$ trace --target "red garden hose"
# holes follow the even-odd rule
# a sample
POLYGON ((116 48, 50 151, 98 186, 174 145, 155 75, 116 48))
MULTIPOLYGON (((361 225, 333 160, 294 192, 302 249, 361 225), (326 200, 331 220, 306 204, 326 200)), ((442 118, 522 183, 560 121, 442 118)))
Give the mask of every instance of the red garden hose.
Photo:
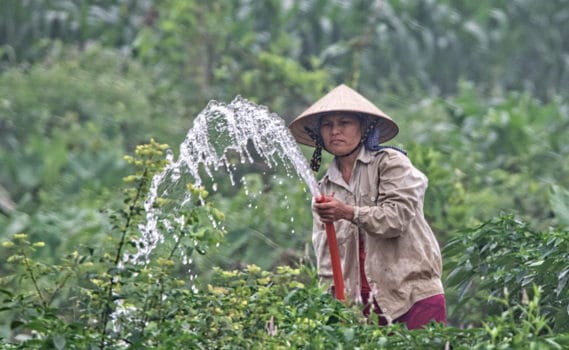
MULTIPOLYGON (((333 223, 326 223, 325 225, 328 245, 329 246, 331 261, 334 284, 335 295, 337 300, 345 300, 344 288, 344 284, 341 266, 339 251, 337 242, 335 229, 333 223)), ((319 204, 327 200, 324 196, 320 196, 316 200, 319 204)))

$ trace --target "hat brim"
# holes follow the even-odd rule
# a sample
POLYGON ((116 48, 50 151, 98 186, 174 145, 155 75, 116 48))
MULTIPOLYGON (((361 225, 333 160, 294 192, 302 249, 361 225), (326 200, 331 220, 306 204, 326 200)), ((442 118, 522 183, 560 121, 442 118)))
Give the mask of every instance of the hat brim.
POLYGON ((377 126, 380 131, 380 136, 379 143, 385 142, 395 137, 399 130, 397 124, 386 114, 371 102, 356 91, 345 85, 341 84, 321 98, 301 114, 288 126, 292 134, 299 143, 314 147, 316 146, 314 141, 307 132, 306 128, 310 129, 312 132, 319 133, 317 129, 318 122, 318 118, 327 114, 341 112, 354 113, 364 115, 371 119, 375 118, 379 120, 377 126))
POLYGON ((314 140, 309 135, 306 130, 307 128, 316 132, 320 132, 317 130, 318 124, 318 119, 324 115, 337 112, 355 113, 366 116, 371 120, 378 119, 378 123, 376 127, 380 129, 380 137, 379 142, 380 144, 388 141, 394 138, 398 134, 399 130, 398 125, 388 117, 352 110, 329 110, 331 111, 322 112, 308 115, 304 115, 300 118, 295 119, 289 126, 291 132, 296 141, 307 146, 316 147, 314 140))

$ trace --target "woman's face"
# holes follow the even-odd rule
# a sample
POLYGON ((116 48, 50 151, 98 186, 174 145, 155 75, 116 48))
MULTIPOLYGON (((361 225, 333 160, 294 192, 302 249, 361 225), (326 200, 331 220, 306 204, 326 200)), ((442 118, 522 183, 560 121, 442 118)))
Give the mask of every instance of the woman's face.
POLYGON ((322 117, 320 127, 320 131, 326 150, 335 155, 342 155, 351 152, 360 142, 362 134, 360 119, 356 116, 348 113, 334 113, 322 117))

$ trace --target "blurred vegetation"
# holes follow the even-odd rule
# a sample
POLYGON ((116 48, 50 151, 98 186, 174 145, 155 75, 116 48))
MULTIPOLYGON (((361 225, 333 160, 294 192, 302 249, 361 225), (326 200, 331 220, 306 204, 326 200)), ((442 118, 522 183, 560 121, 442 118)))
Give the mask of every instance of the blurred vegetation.
MULTIPOLYGON (((402 338, 388 338, 382 330, 343 326, 352 324, 352 316, 328 314, 346 311, 318 291, 310 276, 304 276, 307 288, 297 291, 326 311, 301 314, 317 324, 299 322, 286 307, 299 305, 282 290, 271 290, 270 298, 285 298, 289 304, 274 306, 256 327, 271 320, 290 322, 286 333, 291 344, 280 344, 274 337, 258 344, 270 346, 308 346, 303 337, 313 335, 313 348, 326 348, 327 337, 345 345, 356 335, 365 345, 418 346, 422 338, 495 346, 533 333, 537 345, 567 341, 567 295, 566 230, 569 226, 569 109, 567 101, 569 86, 569 0, 459 1, 339 1, 301 0, 284 1, 104 0, 3 0, 0 15, 0 240, 26 250, 26 258, 0 246, 0 291, 6 297, 0 305, 0 337, 9 338, 26 329, 45 334, 56 322, 59 336, 84 322, 65 324, 71 316, 62 312, 67 295, 76 295, 78 304, 95 308, 115 305, 106 297, 110 283, 94 285, 85 278, 111 282, 112 265, 105 253, 116 252, 117 213, 123 213, 122 179, 131 173, 124 157, 152 138, 170 145, 175 153, 194 117, 213 99, 228 102, 237 95, 267 106, 288 122, 331 87, 346 82, 372 100, 399 123, 401 131, 392 144, 405 148, 415 165, 430 177, 424 210, 445 250, 446 285, 452 326, 482 326, 471 332, 456 329, 402 338), (34 268, 45 280, 33 289, 29 275, 34 268), (523 328, 517 336, 511 325, 520 320, 537 328, 523 328), (342 320, 342 327, 329 329, 329 317, 342 320), (93 262, 97 272, 82 270, 84 262, 93 262), (12 266, 29 258, 29 268, 12 266)), ((278 265, 302 262, 310 275, 312 261, 310 195, 302 182, 278 170, 251 163, 239 168, 235 186, 221 173, 216 174, 217 191, 206 199, 225 214, 223 245, 214 234, 206 254, 194 254, 190 268, 202 287, 215 278, 214 267, 231 270, 255 264, 274 273, 278 265)), ((214 301, 188 292, 193 282, 178 286, 176 280, 186 280, 188 267, 163 261, 151 279, 133 282, 129 294, 135 295, 136 286, 154 285, 158 276, 172 288, 171 298, 183 295, 192 301, 178 307, 211 307, 214 301)), ((68 344, 101 344, 101 333, 84 333, 82 339, 66 340, 68 344)), ((154 319, 153 306, 139 306, 139 320, 154 319)), ((235 290, 249 303, 258 290, 235 290)), ((210 344, 195 342, 202 347, 222 347, 233 335, 210 344)), ((166 324, 163 316, 160 326, 175 333, 182 323, 166 324)), ((228 308, 237 301, 222 298, 215 307, 228 308)), ((147 290, 156 306, 161 290, 147 290)), ((218 318, 192 328, 204 331, 218 318)), ((198 221, 192 229, 201 232, 207 220, 198 221)), ((215 326, 230 329, 239 318, 215 326)), ((239 338, 238 347, 249 347, 245 338, 239 338)), ((57 349, 63 338, 50 338, 57 349)), ((246 307, 239 312, 266 312, 246 307)), ((109 337, 104 324, 96 330, 109 337)), ((235 286, 224 279, 219 287, 235 286)), ((130 344, 144 344, 143 336, 130 344)), ((309 158, 312 150, 301 148, 309 158)))

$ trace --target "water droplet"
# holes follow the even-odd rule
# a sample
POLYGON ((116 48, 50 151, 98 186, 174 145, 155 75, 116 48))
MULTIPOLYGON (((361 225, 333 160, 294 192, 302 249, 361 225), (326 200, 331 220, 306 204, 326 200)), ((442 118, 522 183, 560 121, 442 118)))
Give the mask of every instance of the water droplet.
MULTIPOLYGON (((288 178, 295 176, 303 181, 314 197, 320 195, 317 183, 300 148, 286 127, 284 121, 266 107, 257 105, 237 95, 231 103, 226 104, 211 100, 206 107, 194 120, 193 126, 187 133, 185 139, 179 147, 179 155, 177 160, 171 150, 166 151, 167 166, 164 171, 154 176, 151 183, 148 197, 145 202, 146 222, 141 227, 141 237, 134 243, 140 248, 133 257, 134 261, 148 261, 151 253, 158 244, 163 242, 167 233, 178 229, 184 225, 184 218, 180 214, 191 202, 192 191, 186 190, 186 184, 191 184, 194 188, 201 189, 203 182, 200 173, 202 169, 210 178, 214 179, 214 171, 225 170, 232 185, 235 186, 236 180, 244 185, 244 190, 247 195, 252 194, 243 176, 236 179, 238 165, 249 162, 264 161, 269 169, 279 164, 283 165, 288 178), (159 197, 170 203, 167 210, 154 205, 159 197), (183 173, 184 179, 183 184, 177 184, 183 173), (248 150, 248 145, 254 148, 254 152, 248 150)), ((273 174, 272 179, 283 186, 283 176, 273 174)), ((210 215, 213 228, 219 227, 217 221, 210 215)), ((217 191, 218 186, 215 181, 212 185, 212 191, 217 191)), ((199 203, 206 204, 202 197, 199 203)), ((180 239, 175 234, 173 239, 180 239)), ((248 208, 254 207, 250 202, 248 208)))
POLYGON ((173 171, 172 172, 171 177, 172 181, 178 181, 180 177, 180 170, 179 168, 175 168, 171 170, 173 171))
POLYGON ((174 159, 174 155, 172 150, 171 149, 167 149, 166 152, 166 160, 170 163, 172 163, 174 159))

